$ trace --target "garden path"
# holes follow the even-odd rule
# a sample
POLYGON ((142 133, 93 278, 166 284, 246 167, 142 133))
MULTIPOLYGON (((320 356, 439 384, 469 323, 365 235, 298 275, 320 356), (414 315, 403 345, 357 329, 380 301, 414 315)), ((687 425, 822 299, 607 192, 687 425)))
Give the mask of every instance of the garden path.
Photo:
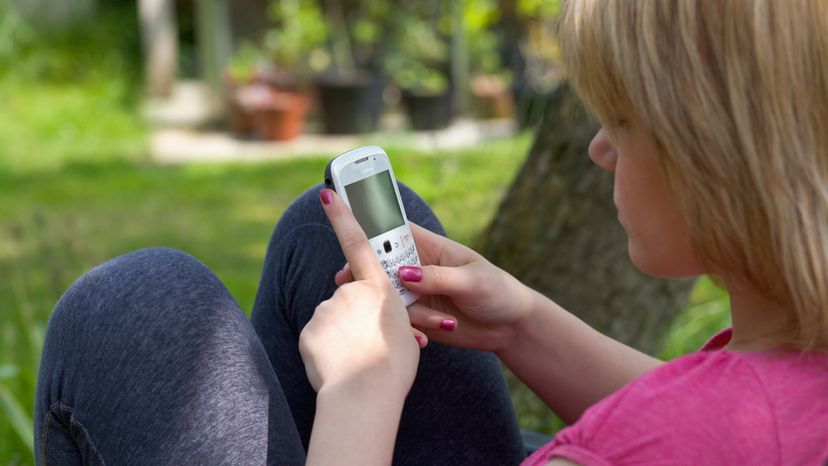
POLYGON ((147 101, 143 107, 143 113, 153 127, 150 140, 150 151, 152 159, 160 163, 175 164, 197 161, 213 161, 218 162, 276 160, 324 154, 337 154, 358 146, 367 144, 388 145, 422 150, 453 149, 475 146, 491 139, 512 136, 517 129, 513 120, 492 120, 484 121, 461 117, 455 119, 449 127, 441 130, 415 132, 406 129, 404 116, 400 112, 383 115, 379 132, 359 135, 326 135, 321 133, 319 126, 309 122, 303 134, 292 141, 276 142, 237 138, 227 130, 214 129, 204 125, 209 113, 209 98, 197 82, 178 82, 170 98, 162 101, 147 101))

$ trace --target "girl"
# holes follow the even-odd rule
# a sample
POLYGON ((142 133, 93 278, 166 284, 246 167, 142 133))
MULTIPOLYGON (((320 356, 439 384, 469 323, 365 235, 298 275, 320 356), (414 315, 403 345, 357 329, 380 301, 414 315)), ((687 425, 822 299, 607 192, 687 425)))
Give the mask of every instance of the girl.
POLYGON ((61 299, 50 321, 39 381, 36 426, 39 461, 365 464, 509 464, 522 460, 514 421, 492 353, 506 364, 570 425, 525 464, 824 464, 828 453, 828 133, 828 4, 819 0, 602 1, 572 0, 563 4, 560 37, 570 79, 603 126, 590 145, 589 157, 615 176, 614 201, 628 236, 630 258, 641 271, 665 278, 715 274, 730 292, 733 327, 715 335, 702 351, 664 364, 602 335, 470 250, 429 230, 440 231, 439 223, 418 199, 406 190, 406 212, 427 228, 412 227, 424 267, 400 267, 399 278, 424 298, 406 310, 389 284, 364 235, 345 204, 331 190, 318 190, 321 204, 304 195, 283 215, 271 241, 251 327, 216 277, 189 256, 169 250, 146 250, 117 258, 85 274, 61 299), (333 240, 334 232, 349 265, 337 272, 342 260, 333 240), (482 351, 456 350, 439 343, 482 351))

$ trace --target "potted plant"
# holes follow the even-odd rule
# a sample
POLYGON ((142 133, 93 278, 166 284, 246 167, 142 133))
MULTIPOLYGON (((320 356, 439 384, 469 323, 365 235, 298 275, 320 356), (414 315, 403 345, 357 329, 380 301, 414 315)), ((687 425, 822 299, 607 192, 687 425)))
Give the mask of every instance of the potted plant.
POLYGON ((510 87, 511 74, 502 67, 502 55, 500 35, 492 29, 501 16, 497 0, 465 0, 463 11, 465 42, 467 47, 470 76, 471 107, 474 113, 480 118, 509 118, 514 114, 514 102, 510 87))
POLYGON ((242 96, 246 93, 242 90, 254 83, 261 56, 259 51, 252 43, 244 42, 233 57, 225 74, 224 79, 227 90, 227 99, 228 121, 231 131, 238 136, 247 137, 253 133, 253 122, 251 110, 243 101, 242 96))
POLYGON ((517 69, 512 84, 512 91, 516 105, 515 115, 521 128, 535 127, 542 121, 547 109, 550 95, 562 80, 563 74, 560 64, 560 55, 554 31, 561 2, 554 0, 518 0, 516 4, 518 16, 523 25, 524 34, 520 46, 520 58, 523 65, 517 69))
POLYGON ((389 9, 388 0, 324 0, 325 15, 330 33, 329 38, 329 61, 327 69, 313 80, 317 88, 324 126, 327 133, 336 134, 346 134, 370 132, 376 130, 383 103, 382 97, 384 82, 379 65, 381 52, 379 46, 389 9))
POLYGON ((263 39, 263 51, 267 65, 258 70, 258 84, 240 92, 240 100, 251 109, 254 126, 258 135, 266 140, 290 140, 301 134, 311 101, 309 82, 310 76, 313 72, 314 57, 317 57, 327 35, 326 26, 315 0, 276 0, 269 5, 268 14, 275 25, 268 30, 263 39))
POLYGON ((322 12, 315 0, 272 0, 268 8, 268 15, 273 25, 265 34, 263 40, 263 48, 269 66, 263 72, 263 80, 277 89, 287 90, 308 89, 312 74, 319 71, 326 61, 325 51, 324 47, 328 37, 328 29, 322 12))
POLYGON ((446 36, 439 29, 440 18, 436 16, 429 17, 429 13, 439 12, 439 9, 422 10, 422 5, 409 3, 407 14, 400 15, 393 50, 386 56, 385 65, 387 70, 402 91, 402 97, 412 128, 416 130, 427 130, 443 128, 448 126, 453 116, 453 96, 449 78, 449 48, 446 36))

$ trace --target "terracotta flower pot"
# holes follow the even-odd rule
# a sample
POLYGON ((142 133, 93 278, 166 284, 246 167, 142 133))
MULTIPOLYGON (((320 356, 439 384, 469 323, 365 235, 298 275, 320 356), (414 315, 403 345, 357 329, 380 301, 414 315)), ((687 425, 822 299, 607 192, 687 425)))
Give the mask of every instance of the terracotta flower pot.
POLYGON ((252 111, 254 126, 257 134, 265 140, 278 141, 292 140, 300 135, 304 127, 305 119, 310 103, 310 95, 305 91, 290 91, 270 89, 268 99, 257 102, 252 111))
POLYGON ((224 81, 227 91, 227 115, 229 128, 236 136, 245 137, 252 136, 254 130, 252 116, 250 109, 245 106, 244 99, 245 89, 251 86, 253 82, 245 83, 240 83, 236 81, 227 73, 224 77, 224 81))
POLYGON ((235 135, 242 137, 247 137, 253 134, 254 128, 252 115, 250 111, 246 109, 235 99, 231 97, 228 101, 228 121, 230 129, 235 135))
POLYGON ((514 117, 514 100, 511 91, 504 81, 496 76, 486 75, 478 75, 473 78, 471 83, 472 105, 475 115, 481 118, 488 119, 494 118, 498 119, 514 117))

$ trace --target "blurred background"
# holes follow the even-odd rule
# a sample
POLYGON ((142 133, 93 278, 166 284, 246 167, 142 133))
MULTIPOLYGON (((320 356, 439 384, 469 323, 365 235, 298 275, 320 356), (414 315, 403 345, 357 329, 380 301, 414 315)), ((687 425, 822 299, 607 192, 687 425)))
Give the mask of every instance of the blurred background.
MULTIPOLYGON (((361 144, 380 144, 390 153, 398 178, 418 191, 432 205, 452 238, 484 251, 495 262, 556 299, 581 303, 588 291, 571 297, 533 276, 595 276, 596 281, 614 281, 606 272, 623 263, 625 299, 602 297, 609 306, 632 308, 650 319, 600 317, 593 325, 665 359, 694 350, 713 332, 727 325, 727 297, 707 279, 675 285, 641 285, 621 253, 611 256, 594 243, 531 254, 560 260, 527 264, 510 259, 516 243, 525 246, 527 235, 565 246, 570 235, 609 241, 622 253, 626 244, 612 214, 591 205, 611 206, 611 195, 589 200, 588 182, 610 187, 611 180, 570 161, 590 167, 583 147, 595 124, 559 101, 566 93, 554 33, 558 0, 84 0, 0 0, 0 464, 33 464, 32 414, 40 353, 50 311, 68 285, 95 264, 137 248, 163 245, 191 252, 219 275, 247 313, 251 309, 269 233, 292 198, 319 181, 328 158, 361 144), (527 213, 520 200, 529 191, 537 200, 543 192, 547 203, 527 213), (603 223, 582 224, 582 211, 603 223), (555 177, 531 178, 553 166, 555 177)), ((551 434, 562 425, 525 387, 507 373, 522 427, 551 434)))

